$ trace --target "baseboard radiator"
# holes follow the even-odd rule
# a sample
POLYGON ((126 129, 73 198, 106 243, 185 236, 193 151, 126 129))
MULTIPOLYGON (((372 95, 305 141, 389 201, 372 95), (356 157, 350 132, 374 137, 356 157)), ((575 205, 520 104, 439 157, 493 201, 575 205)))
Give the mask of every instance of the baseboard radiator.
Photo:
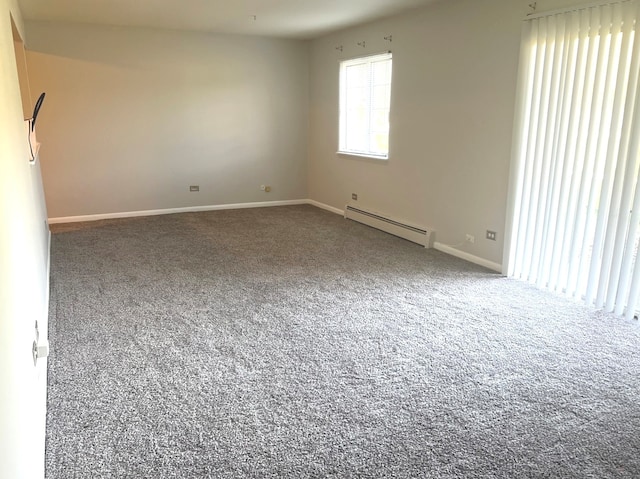
POLYGON ((434 232, 423 227, 410 224, 390 218, 383 214, 362 209, 347 205, 345 208, 345 218, 353 220, 383 231, 419 244, 427 248, 432 248, 434 239, 434 232))

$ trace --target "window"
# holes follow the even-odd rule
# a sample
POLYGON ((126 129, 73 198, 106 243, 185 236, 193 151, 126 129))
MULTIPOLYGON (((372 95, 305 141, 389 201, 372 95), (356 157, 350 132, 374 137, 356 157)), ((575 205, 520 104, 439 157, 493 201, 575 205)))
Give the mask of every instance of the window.
POLYGON ((388 52, 383 54, 368 56, 344 61, 340 63, 340 91, 339 152, 343 153, 384 159, 388 159, 389 143, 389 120, 392 66, 392 54, 388 52))

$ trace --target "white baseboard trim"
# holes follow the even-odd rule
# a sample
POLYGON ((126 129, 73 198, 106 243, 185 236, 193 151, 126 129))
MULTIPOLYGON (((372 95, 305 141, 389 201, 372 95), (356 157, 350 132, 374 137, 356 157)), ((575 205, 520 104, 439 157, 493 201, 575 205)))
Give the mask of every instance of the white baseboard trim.
POLYGON ((314 206, 331 212, 339 215, 344 216, 344 210, 316 201, 316 200, 309 199, 305 201, 308 202, 306 203, 314 206))
POLYGON ((433 244, 434 249, 442 252, 490 269, 499 273, 502 273, 502 265, 471 254, 466 252, 461 251, 457 249, 442 243, 436 242, 433 244))
MULTIPOLYGON (((50 294, 50 290, 51 284, 50 280, 51 262, 51 245, 52 235, 47 224, 48 242, 47 247, 46 270, 46 282, 45 301, 45 305, 46 311, 45 312, 47 319, 49 314, 50 294)), ((47 332, 48 330, 48 320, 47 322, 47 332)))
POLYGON ((51 255, 51 246, 52 234, 47 225, 48 242, 47 249, 47 258, 46 271, 47 277, 48 279, 50 275, 51 255))
POLYGON ((112 219, 138 217, 162 215, 180 213, 236 209, 267 207, 284 206, 308 204, 309 200, 303 199, 298 200, 289 200, 262 202, 256 202, 229 204, 186 207, 163 209, 124 212, 75 216, 59 217, 49 218, 49 224, 69 223, 95 221, 107 219, 112 219))

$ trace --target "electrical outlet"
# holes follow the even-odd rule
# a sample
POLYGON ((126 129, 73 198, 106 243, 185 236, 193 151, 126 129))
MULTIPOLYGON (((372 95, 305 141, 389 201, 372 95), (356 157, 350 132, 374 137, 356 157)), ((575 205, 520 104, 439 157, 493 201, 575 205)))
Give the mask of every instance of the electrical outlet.
POLYGON ((351 197, 353 198, 351 199, 357 201, 358 199, 358 195, 356 193, 352 193, 351 197))
POLYGON ((489 240, 496 241, 497 237, 497 233, 494 231, 487 230, 486 233, 486 238, 489 240))
POLYGON ((190 192, 199 192, 199 185, 191 185, 190 188, 190 192))
POLYGON ((471 244, 475 243, 475 237, 473 235, 467 234, 466 235, 466 242, 473 243, 471 244))

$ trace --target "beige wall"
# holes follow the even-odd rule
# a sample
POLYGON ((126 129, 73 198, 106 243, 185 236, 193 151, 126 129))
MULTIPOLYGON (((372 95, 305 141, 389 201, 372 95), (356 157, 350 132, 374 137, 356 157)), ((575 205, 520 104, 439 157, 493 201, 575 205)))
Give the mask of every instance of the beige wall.
POLYGON ((25 479, 42 478, 44 473, 44 425, 46 370, 43 360, 34 368, 31 350, 34 339, 35 320, 39 321, 42 336, 46 336, 48 278, 47 280, 48 235, 39 166, 29 164, 29 152, 18 78, 10 13, 14 17, 18 32, 24 36, 24 29, 17 3, 13 0, 0 0, 0 479, 25 479))
POLYGON ((307 198, 308 42, 141 29, 29 23, 28 64, 32 93, 48 92, 37 135, 42 147, 45 190, 50 217, 58 217, 208 205, 307 198), (272 185, 272 193, 260 192, 260 184, 272 185), (200 185, 200 193, 189 193, 189 185, 200 185))
MULTIPOLYGON (((435 229, 437 241, 492 262, 501 264, 509 171, 512 126, 522 18, 530 11, 527 0, 450 0, 436 3, 418 10, 326 36, 313 42, 311 52, 309 193, 312 199, 340 208, 351 201, 351 192, 359 194, 358 205, 385 213, 435 229), (337 156, 338 66, 341 59, 388 50, 392 49, 394 61, 389 161, 379 161, 337 156), (498 232, 498 241, 485 240, 487 229, 498 232), (475 236, 475 244, 464 243, 467 233, 475 236), (390 43, 383 39, 390 34, 394 40, 390 43), (356 45, 366 41, 366 49, 356 45)), ((538 1, 538 10, 556 8, 561 1, 538 1)))

